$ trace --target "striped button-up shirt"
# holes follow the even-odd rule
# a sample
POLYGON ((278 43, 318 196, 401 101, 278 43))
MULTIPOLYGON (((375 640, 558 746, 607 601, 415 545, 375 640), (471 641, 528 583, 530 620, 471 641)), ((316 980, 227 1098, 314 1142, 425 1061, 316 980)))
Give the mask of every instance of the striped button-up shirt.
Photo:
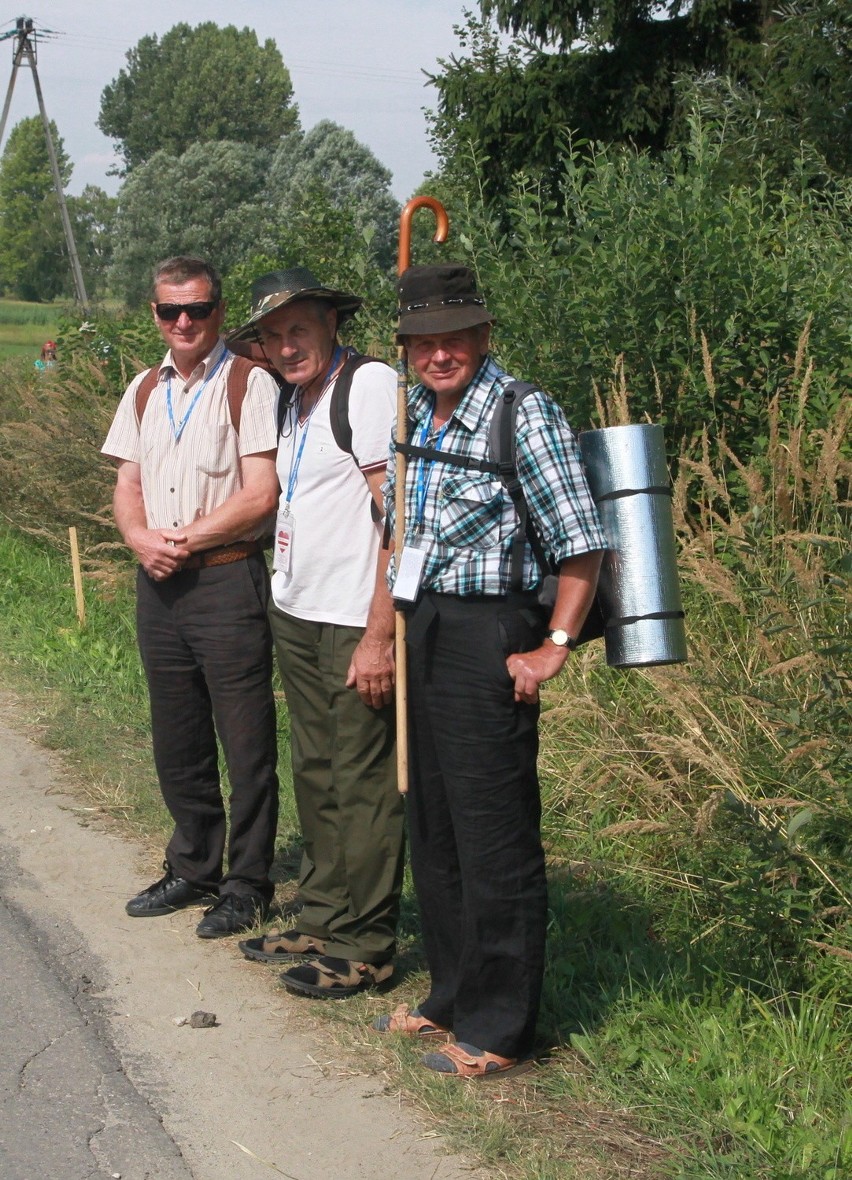
MULTIPOLYGON (((510 590, 512 540, 519 521, 511 498, 497 475, 472 471, 427 459, 411 458, 406 469, 405 543, 426 550, 421 588, 456 595, 505 596, 510 590)), ((588 487, 574 436, 559 406, 544 394, 532 393, 519 404, 516 423, 517 469, 529 510, 549 557, 556 562, 608 546, 588 487)), ((502 393, 512 379, 487 356, 450 419, 441 438, 440 450, 490 460, 489 438, 492 417, 502 393)), ((421 384, 409 392, 409 415, 414 423, 412 443, 435 448, 440 434, 432 426, 434 395, 421 384)), ((523 588, 535 588, 542 576, 528 543, 525 547, 523 588)), ((394 523, 395 456, 392 450, 384 492, 391 528, 394 523)), ((393 561, 387 578, 393 587, 394 565, 393 561)))
MULTIPOLYGON (((277 449, 275 409, 279 389, 273 378, 258 367, 250 373, 240 418, 239 436, 233 428, 227 396, 227 374, 233 359, 221 340, 185 381, 173 366, 170 351, 162 362, 159 379, 151 393, 140 423, 136 411, 136 391, 145 373, 139 374, 125 391, 102 450, 108 456, 140 464, 147 523, 150 528, 181 528, 219 507, 243 486, 240 458, 277 449), (178 428, 189 409, 189 416, 176 439, 175 423, 178 428), (172 417, 168 413, 168 392, 171 391, 172 417)), ((251 540, 267 531, 264 525, 244 540, 251 540)))

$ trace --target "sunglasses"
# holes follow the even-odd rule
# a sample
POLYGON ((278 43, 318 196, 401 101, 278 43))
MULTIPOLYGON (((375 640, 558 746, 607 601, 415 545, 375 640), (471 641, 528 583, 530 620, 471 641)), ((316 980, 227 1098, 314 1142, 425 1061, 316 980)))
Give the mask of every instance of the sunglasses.
POLYGON ((157 317, 166 322, 176 322, 184 311, 192 321, 208 319, 218 304, 218 301, 204 301, 183 304, 171 303, 157 303, 155 306, 157 317))

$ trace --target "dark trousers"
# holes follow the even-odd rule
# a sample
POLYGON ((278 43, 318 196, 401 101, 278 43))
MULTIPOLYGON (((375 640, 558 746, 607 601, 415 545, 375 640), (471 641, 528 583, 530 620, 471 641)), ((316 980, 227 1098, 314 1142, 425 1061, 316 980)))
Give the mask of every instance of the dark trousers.
POLYGON ((304 845, 298 889, 304 905, 294 925, 300 932, 326 939, 328 955, 359 962, 383 963, 394 956, 404 860, 404 806, 396 784, 394 708, 390 706, 376 710, 364 704, 354 689, 345 686, 348 667, 364 629, 299 619, 271 606, 270 619, 290 716, 294 790, 304 845))
POLYGON ((273 860, 278 808, 277 747, 273 691, 271 638, 266 613, 270 582, 262 554, 229 564, 179 572, 163 582, 156 582, 140 569, 137 578, 137 637, 149 687, 154 759, 163 797, 176 826, 165 855, 174 873, 199 886, 270 900, 274 889, 268 875, 273 860), (218 766, 217 732, 221 743, 231 785, 227 875, 222 876, 227 824, 218 766))
POLYGON ((547 917, 547 896, 544 857, 540 837, 540 799, 536 765, 538 706, 516 704, 505 661, 509 653, 538 647, 542 628, 531 612, 507 601, 459 598, 427 594, 418 611, 434 615, 426 632, 409 651, 410 784, 407 802, 412 869, 420 910, 423 941, 431 977, 430 995, 418 1008, 431 1019, 454 1030, 457 1040, 511 1058, 531 1049, 540 999, 547 917))

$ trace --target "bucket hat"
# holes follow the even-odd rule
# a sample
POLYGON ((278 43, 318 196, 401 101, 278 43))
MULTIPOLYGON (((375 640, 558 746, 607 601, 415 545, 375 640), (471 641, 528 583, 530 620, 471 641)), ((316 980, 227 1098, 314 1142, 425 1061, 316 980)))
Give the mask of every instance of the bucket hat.
POLYGON ((484 299, 477 289, 475 275, 470 268, 457 264, 409 267, 399 278, 397 288, 399 300, 397 337, 409 335, 428 335, 444 333, 493 322, 495 318, 486 308, 484 299))
POLYGON ((354 295, 323 286, 311 271, 304 267, 296 267, 285 270, 274 271, 259 277, 251 286, 251 315, 245 323, 228 334, 228 341, 257 340, 257 325, 272 312, 295 301, 310 299, 320 299, 336 308, 339 314, 338 324, 354 315, 363 303, 362 299, 354 295))

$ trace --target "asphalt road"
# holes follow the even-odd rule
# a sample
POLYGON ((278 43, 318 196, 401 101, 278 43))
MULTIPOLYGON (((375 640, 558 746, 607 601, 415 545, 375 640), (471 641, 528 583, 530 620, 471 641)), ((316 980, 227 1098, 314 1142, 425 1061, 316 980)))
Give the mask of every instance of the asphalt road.
POLYGON ((86 991, 90 980, 76 960, 73 975, 64 968, 61 956, 68 951, 60 933, 52 937, 32 926, 24 915, 4 902, 11 880, 20 874, 13 852, 0 848, 0 1116, 0 1176, 5 1180, 81 1180, 98 1177, 122 1177, 129 1180, 157 1177, 163 1180, 191 1180, 191 1173, 148 1102, 126 1078, 119 1058, 86 991))

